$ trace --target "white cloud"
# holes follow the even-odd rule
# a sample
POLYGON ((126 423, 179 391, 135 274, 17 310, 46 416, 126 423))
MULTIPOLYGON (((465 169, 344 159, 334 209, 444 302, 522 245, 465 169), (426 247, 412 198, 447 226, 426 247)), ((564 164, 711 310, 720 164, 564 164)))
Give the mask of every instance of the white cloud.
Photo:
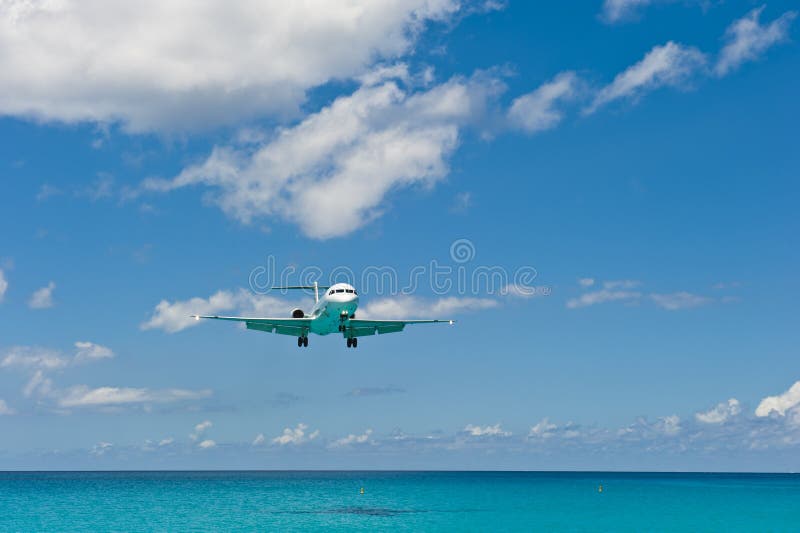
POLYGON ((2 302, 4 298, 6 292, 8 288, 8 283, 6 279, 4 271, 0 268, 0 302, 2 302))
POLYGON ((679 87, 686 86, 692 75, 704 67, 706 60, 705 54, 694 48, 670 41, 663 45, 654 47, 647 53, 643 59, 616 76, 612 83, 604 87, 597 93, 590 106, 584 110, 585 115, 592 113, 602 106, 619 99, 628 98, 635 99, 648 92, 664 86, 679 87))
POLYGON ((527 437, 532 438, 547 439, 553 437, 557 428, 556 424, 551 423, 547 417, 546 417, 536 424, 537 425, 532 426, 527 437))
POLYGON ((59 407, 84 407, 152 403, 164 403, 188 400, 195 400, 209 397, 213 393, 209 390, 196 390, 174 389, 153 390, 144 388, 118 387, 101 387, 92 389, 84 385, 77 385, 66 390, 58 400, 59 407))
POLYGON ((701 306, 709 303, 713 300, 710 298, 689 293, 684 291, 665 294, 650 294, 650 297, 658 306, 668 310, 677 310, 701 306))
POLYGON ((581 278, 577 281, 581 287, 586 288, 593 286, 595 283, 595 279, 593 278, 581 278))
POLYGON ((146 190, 167 191, 198 184, 212 188, 211 199, 229 216, 245 224, 267 217, 278 218, 299 226, 304 234, 317 240, 348 235, 383 214, 382 202, 391 191, 412 186, 430 187, 447 175, 449 157, 458 145, 461 128, 484 114, 488 99, 503 88, 495 78, 479 74, 469 79, 455 78, 432 88, 415 92, 405 90, 392 80, 378 85, 361 87, 351 94, 337 98, 331 104, 292 127, 282 129, 268 143, 255 147, 216 146, 204 162, 184 169, 175 179, 147 179, 141 186, 146 190))
POLYGON ((158 446, 161 447, 170 445, 174 443, 174 439, 172 437, 168 437, 163 439, 158 442, 158 446))
POLYGON ((23 389, 23 393, 25 397, 30 397, 36 393, 41 396, 46 396, 52 392, 53 387, 52 380, 46 377, 41 369, 38 369, 33 375, 23 389))
POLYGON ((638 8, 644 7, 652 3, 655 0, 605 0, 603 4, 603 9, 602 13, 604 20, 611 23, 619 21, 633 16, 638 8))
POLYGON ((108 442, 100 442, 94 445, 90 451, 90 454, 96 456, 101 456, 108 452, 113 448, 113 444, 108 442))
POLYGON ((356 444, 362 444, 370 442, 370 438, 372 434, 372 429, 368 429, 362 434, 358 435, 354 434, 350 434, 331 443, 330 447, 341 447, 348 446, 356 444))
POLYGON ((288 316, 288 312, 292 309, 291 303, 283 299, 265 295, 256 295, 244 289, 234 291, 220 290, 208 298, 195 297, 188 300, 170 302, 166 299, 158 303, 150 319, 140 325, 142 330, 153 329, 161 329, 169 333, 174 333, 196 325, 200 322, 190 315, 214 315, 235 310, 242 314, 247 314, 261 316, 288 316))
POLYGON ((453 203, 450 208, 450 212, 455 213, 465 213, 472 207, 473 201, 471 192, 461 192, 456 194, 453 200, 453 203))
POLYGON ((508 431, 504 431, 499 423, 492 426, 488 426, 483 427, 475 425, 469 424, 465 427, 463 431, 473 437, 508 437, 512 435, 512 433, 508 431))
POLYGON ((0 416, 15 415, 16 411, 8 405, 4 399, 0 399, 0 416))
POLYGON ((739 67, 742 63, 755 60, 769 48, 774 45, 788 39, 789 27, 798 14, 794 11, 787 11, 767 25, 762 25, 759 20, 765 5, 751 11, 744 17, 735 21, 727 28, 725 36, 726 43, 719 55, 714 71, 719 76, 723 76, 739 67))
POLYGON ((47 286, 40 288, 33 293, 28 304, 31 309, 41 309, 53 307, 54 303, 52 294, 56 287, 55 283, 51 281, 47 286))
POLYGON ((35 346, 15 346, 5 351, 5 356, 0 363, 0 367, 9 368, 30 368, 46 370, 52 370, 62 368, 69 364, 69 360, 63 356, 57 351, 35 346))
POLYGON ((566 307, 572 309, 580 308, 599 304, 614 301, 637 301, 641 296, 641 292, 622 290, 615 290, 601 289, 601 290, 585 293, 576 298, 569 299, 566 303, 566 307))
POLYGON ((761 417, 768 417, 773 411, 781 416, 785 416, 786 412, 793 409, 800 404, 800 381, 797 381, 785 392, 779 395, 766 397, 762 399, 755 411, 756 416, 761 417))
POLYGON ((194 426, 194 432, 188 436, 193 440, 197 440, 213 425, 211 421, 206 420, 199 423, 194 426))
POLYGON ((79 341, 74 344, 77 350, 74 358, 76 362, 90 361, 102 359, 113 358, 114 354, 110 348, 87 341, 79 341))
POLYGON ((498 303, 495 299, 470 297, 444 297, 436 299, 424 299, 413 296, 397 296, 370 302, 359 315, 360 318, 391 319, 418 318, 439 318, 446 319, 458 313, 483 310, 496 307, 498 303))
POLYGON ((695 418, 700 422, 708 424, 719 424, 724 422, 733 417, 737 416, 742 411, 738 399, 732 398, 726 402, 722 402, 705 412, 699 412, 695 414, 695 418))
POLYGON ((254 439, 252 443, 252 446, 257 446, 262 445, 265 441, 266 439, 263 433, 259 433, 254 439))
POLYGON ((229 3, 143 0, 134 4, 118 0, 86 0, 30 1, 3 2, 0 12, 0 69, 4 74, 0 92, 0 114, 66 122, 87 121, 101 122, 120 121, 128 131, 164 130, 173 131, 235 123, 267 114, 288 115, 298 110, 307 90, 333 80, 357 76, 378 59, 393 59, 410 51, 417 36, 429 20, 447 20, 462 7, 457 0, 352 0, 345 4, 314 0, 308 2, 252 1, 229 3))
POLYGON ((676 415, 671 415, 665 417, 659 418, 657 422, 654 427, 659 431, 667 435, 671 436, 676 435, 681 431, 680 418, 676 415))
POLYGON ((216 442, 210 439, 206 439, 198 443, 198 447, 202 449, 208 449, 216 447, 216 442))
POLYGON ((299 445, 313 440, 319 436, 319 430, 316 430, 306 435, 307 425, 300 422, 295 428, 285 428, 282 434, 272 439, 272 443, 282 446, 287 445, 299 445))
POLYGON ((563 113, 556 107, 561 103, 574 97, 577 91, 578 79, 574 72, 563 72, 550 81, 531 92, 514 99, 508 111, 508 117, 513 125, 531 133, 553 128, 563 119, 563 113))

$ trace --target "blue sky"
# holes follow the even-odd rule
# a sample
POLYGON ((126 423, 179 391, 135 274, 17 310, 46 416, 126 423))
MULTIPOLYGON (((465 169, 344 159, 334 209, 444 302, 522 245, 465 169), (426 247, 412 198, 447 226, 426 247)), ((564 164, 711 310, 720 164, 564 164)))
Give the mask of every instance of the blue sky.
POLYGON ((0 213, 0 468, 429 468, 797 470, 800 439, 800 364, 797 359, 798 169, 797 131, 800 60, 794 2, 613 0, 550 5, 446 0, 372 1, 343 6, 247 2, 222 8, 192 2, 120 4, 12 2, 0 9, 3 83, 0 89, 0 213), (327 276, 348 268, 361 291, 361 316, 457 318, 456 327, 417 326, 397 335, 365 338, 351 351, 340 337, 316 337, 301 351, 292 338, 188 320, 189 313, 252 313, 279 317, 312 304, 311 296, 253 292, 250 275, 273 261, 277 269, 314 267, 327 276), (402 287, 417 269, 425 273, 409 295, 362 283, 375 268, 395 273, 402 287), (469 280, 488 266, 507 277, 501 282, 458 287, 459 271, 469 280), (439 290, 428 281, 432 266, 451 269, 449 289, 439 290), (518 272, 537 274, 516 284, 518 272))

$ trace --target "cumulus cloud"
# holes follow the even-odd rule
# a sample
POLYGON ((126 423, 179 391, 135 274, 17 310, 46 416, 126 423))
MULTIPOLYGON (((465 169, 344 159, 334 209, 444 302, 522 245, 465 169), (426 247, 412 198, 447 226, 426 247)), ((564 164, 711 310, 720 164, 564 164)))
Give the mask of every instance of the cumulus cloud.
POLYGON ((266 295, 257 295, 244 289, 232 290, 221 290, 207 298, 196 297, 186 300, 171 302, 167 300, 163 300, 157 304, 151 317, 139 326, 144 330, 153 329, 161 329, 169 333, 174 333, 196 325, 200 323, 190 315, 214 315, 232 311, 253 316, 288 316, 292 304, 280 298, 266 295))
POLYGON ((425 299, 414 296, 395 296, 395 297, 372 301, 364 309, 361 318, 389 319, 422 318, 447 318, 451 315, 465 312, 478 311, 493 308, 499 305, 498 301, 490 298, 466 297, 443 297, 435 299, 425 299))
POLYGON ((530 133, 541 131, 555 127, 563 119, 563 112, 559 109, 558 105, 570 99, 574 98, 577 92, 578 78, 574 72, 563 72, 550 81, 531 92, 514 99, 507 114, 512 125, 530 133))
POLYGON ((253 446, 257 446, 262 445, 265 441, 266 439, 263 433, 259 433, 254 439, 252 443, 253 446))
POLYGON ((28 303, 29 307, 33 309, 41 309, 53 307, 54 303, 53 298, 53 292, 57 285, 51 281, 47 286, 37 289, 32 295, 28 303))
POLYGON ((0 302, 2 302, 4 298, 6 292, 8 288, 8 283, 6 279, 4 271, 0 268, 0 302))
POLYGON ((297 110, 307 90, 333 80, 357 76, 378 59, 392 59, 411 51, 417 36, 429 21, 445 21, 464 8, 458 0, 354 0, 344 5, 322 1, 303 2, 255 1, 228 3, 144 0, 133 4, 117 0, 63 0, 56 2, 13 0, 0 6, 0 48, 6 52, 0 58, 3 83, 0 87, 0 114, 56 121, 121 122, 128 131, 175 131, 235 123, 265 114, 285 115, 297 110))
POLYGON ((63 395, 58 400, 58 405, 65 408, 78 407, 90 407, 154 403, 165 403, 189 400, 196 400, 210 397, 212 393, 210 390, 167 389, 155 390, 144 388, 120 387, 106 387, 90 388, 85 385, 77 385, 63 391, 63 395))
POLYGON ((158 442, 158 446, 161 447, 168 446, 174 443, 174 439, 172 437, 168 437, 163 439, 158 442))
POLYGON ((198 447, 202 449, 208 449, 216 447, 216 442, 210 439, 206 439, 198 443, 198 447))
POLYGON ((776 44, 787 40, 790 26, 797 15, 797 11, 788 11, 768 24, 762 25, 759 20, 765 5, 751 11, 744 17, 733 22, 727 29, 725 35, 726 43, 720 52, 714 71, 718 76, 723 76, 738 68, 742 63, 758 59, 767 49, 776 44))
POLYGON ((593 278, 581 278, 577 281, 581 287, 586 288, 593 286, 595 283, 595 279, 593 278))
POLYGON ((69 364, 70 360, 57 351, 41 347, 33 346, 15 346, 5 350, 5 355, 0 363, 0 367, 5 368, 25 368, 47 370, 52 370, 62 368, 69 364))
POLYGON ((330 444, 330 448, 331 447, 335 448, 367 443, 370 443, 370 438, 373 432, 372 429, 368 429, 362 434, 357 435, 355 434, 350 434, 345 437, 336 440, 330 444))
POLYGON ((726 402, 721 402, 709 410, 704 412, 699 412, 695 414, 695 418, 700 422, 708 424, 718 424, 726 422, 730 418, 734 417, 740 414, 741 408, 739 401, 735 398, 731 398, 726 402))
POLYGON ((710 303, 713 299, 706 297, 697 295, 684 291, 665 294, 651 294, 650 297, 658 306, 671 311, 701 306, 710 303))
POLYGON ((549 418, 545 417, 530 429, 528 437, 534 439, 547 439, 552 437, 556 434, 555 430, 559 427, 555 424, 550 422, 549 418))
POLYGON ((0 399, 0 416, 4 416, 11 415, 15 414, 17 412, 12 408, 10 407, 4 399, 0 399))
POLYGON ((494 425, 482 427, 477 425, 468 424, 464 429, 463 432, 473 437, 508 437, 512 435, 511 432, 503 430, 500 423, 494 425))
POLYGON ((199 423, 194 426, 194 431, 189 435, 192 440, 197 440, 213 425, 211 421, 206 420, 199 423))
POLYGON ((319 429, 307 434, 308 427, 306 424, 300 423, 294 428, 285 428, 282 434, 272 439, 272 443, 280 446, 291 445, 297 445, 306 443, 315 439, 319 436, 319 429))
POLYGON ((77 362, 92 361, 102 359, 106 359, 114 357, 113 351, 107 347, 87 341, 79 341, 74 344, 77 350, 74 359, 77 362))
POLYGON ((319 111, 310 115, 297 125, 283 129, 265 144, 252 147, 216 146, 204 162, 186 168, 174 179, 148 179, 141 185, 145 190, 166 191, 197 185, 211 188, 211 198, 227 215, 245 224, 269 216, 298 225, 304 234, 317 240, 347 235, 382 215, 382 200, 392 191, 410 186, 431 187, 448 174, 448 158, 458 145, 462 127, 482 116, 489 97, 503 89, 501 83, 489 76, 480 74, 468 79, 457 77, 428 89, 417 91, 404 89, 394 80, 371 86, 362 86, 350 95, 341 96, 319 111))
POLYGON ((636 99, 646 93, 665 86, 674 87, 685 87, 693 75, 705 67, 707 57, 697 49, 670 41, 663 45, 653 47, 641 60, 616 76, 612 82, 598 91, 590 105, 584 109, 584 114, 591 114, 601 107, 619 99, 636 99))
POLYGON ((76 349, 74 355, 70 356, 57 350, 35 346, 15 346, 8 349, 4 352, 4 356, 0 362, 0 368, 14 368, 48 370, 56 370, 72 365, 90 362, 103 359, 111 358, 115 355, 110 348, 87 341, 79 341, 74 344, 76 349))
POLYGON ((755 412, 756 416, 761 417, 766 417, 774 412, 783 417, 788 411, 793 409, 800 404, 800 381, 797 381, 785 392, 779 395, 765 397, 758 405, 755 412))

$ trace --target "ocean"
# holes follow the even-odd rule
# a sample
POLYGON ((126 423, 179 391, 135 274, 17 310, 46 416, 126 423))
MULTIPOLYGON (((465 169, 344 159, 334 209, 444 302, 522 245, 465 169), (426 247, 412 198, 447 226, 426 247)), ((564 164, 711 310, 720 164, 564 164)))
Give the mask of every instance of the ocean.
POLYGON ((302 531, 306 530, 429 531, 671 531, 767 532, 800 531, 800 476, 789 474, 743 474, 507 472, 357 472, 199 471, 195 472, 0 472, 0 531, 302 531))

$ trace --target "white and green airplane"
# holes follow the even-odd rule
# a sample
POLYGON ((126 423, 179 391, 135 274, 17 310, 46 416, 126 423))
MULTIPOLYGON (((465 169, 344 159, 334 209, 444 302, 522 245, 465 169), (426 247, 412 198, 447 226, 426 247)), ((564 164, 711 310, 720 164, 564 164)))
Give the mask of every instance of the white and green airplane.
POLYGON ((436 323, 454 324, 455 320, 364 320, 354 318, 359 301, 358 294, 353 286, 345 283, 340 283, 330 286, 320 286, 316 283, 311 286, 276 287, 275 290, 296 289, 310 289, 314 291, 315 304, 309 314, 298 308, 293 310, 290 318, 235 317, 191 315, 196 319, 211 319, 244 322, 248 329, 297 337, 297 347, 308 347, 308 333, 323 335, 340 332, 345 338, 348 347, 356 348, 358 344, 358 337, 398 332, 402 331, 407 324, 436 323), (319 290, 325 291, 320 298, 319 290))

